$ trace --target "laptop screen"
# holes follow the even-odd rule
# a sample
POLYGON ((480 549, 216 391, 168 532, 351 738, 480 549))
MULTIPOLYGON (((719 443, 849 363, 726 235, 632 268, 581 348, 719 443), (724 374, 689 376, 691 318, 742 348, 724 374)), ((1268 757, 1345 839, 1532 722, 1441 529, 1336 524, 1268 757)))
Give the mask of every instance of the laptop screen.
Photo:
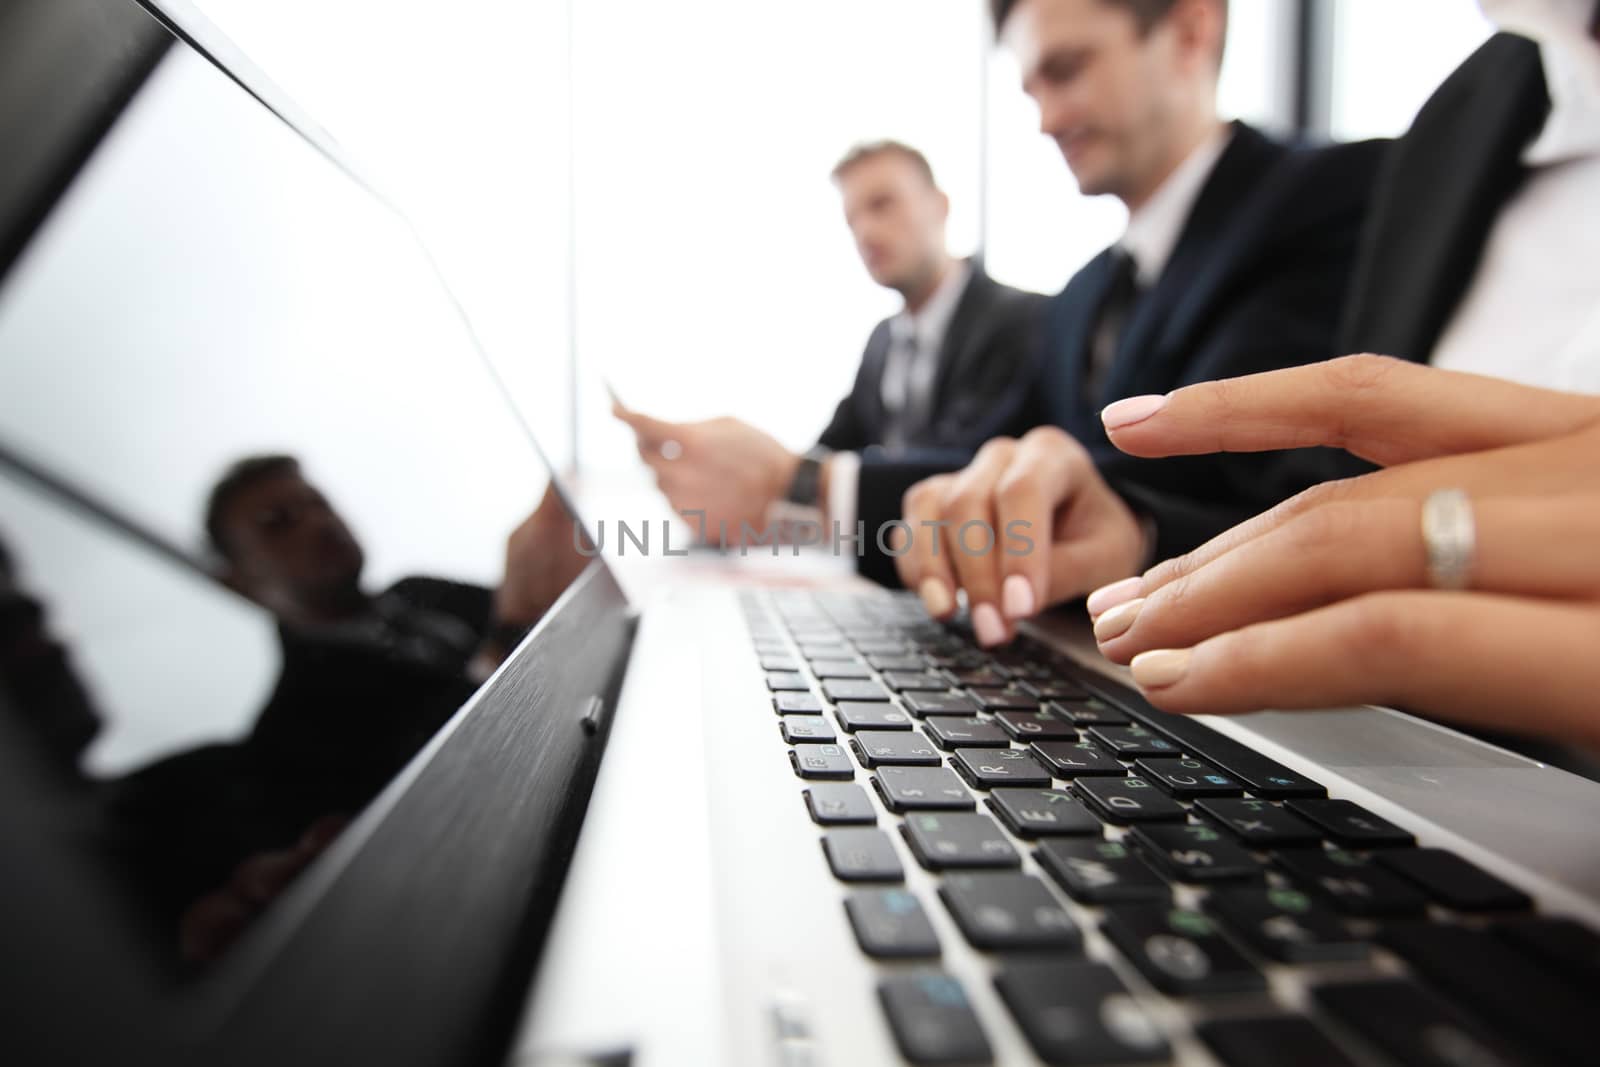
POLYGON ((0 306, 0 710, 51 782, 63 829, 139 928, 151 961, 179 982, 204 973, 227 955, 476 691, 587 565, 536 448, 504 398, 456 307, 401 217, 197 52, 179 46, 167 51, 4 275, 0 306))

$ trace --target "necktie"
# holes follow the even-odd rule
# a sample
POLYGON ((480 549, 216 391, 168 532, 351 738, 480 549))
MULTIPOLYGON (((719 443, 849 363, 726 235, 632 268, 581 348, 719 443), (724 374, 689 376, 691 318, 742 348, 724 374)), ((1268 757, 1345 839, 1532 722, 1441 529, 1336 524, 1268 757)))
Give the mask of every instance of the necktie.
POLYGON ((1098 400, 1114 361, 1123 331, 1131 316, 1132 309, 1141 294, 1137 279, 1137 264, 1131 255, 1119 248, 1114 253, 1111 279, 1101 304, 1092 338, 1084 385, 1085 395, 1091 406, 1098 406, 1098 400))
POLYGON ((925 416, 926 384, 921 379, 919 363, 920 355, 917 335, 914 328, 892 342, 884 375, 883 400, 888 418, 883 441, 887 449, 898 450, 905 447, 925 416))

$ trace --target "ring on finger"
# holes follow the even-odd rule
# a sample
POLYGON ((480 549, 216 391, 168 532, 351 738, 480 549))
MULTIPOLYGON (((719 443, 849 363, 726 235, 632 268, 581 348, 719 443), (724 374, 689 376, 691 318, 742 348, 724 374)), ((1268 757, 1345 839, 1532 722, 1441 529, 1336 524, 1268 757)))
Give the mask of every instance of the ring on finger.
POLYGON ((1421 521, 1422 535, 1427 557, 1428 583, 1434 588, 1444 590, 1462 590, 1468 588, 1476 550, 1476 530, 1471 500, 1463 490, 1456 488, 1436 490, 1424 500, 1421 521))

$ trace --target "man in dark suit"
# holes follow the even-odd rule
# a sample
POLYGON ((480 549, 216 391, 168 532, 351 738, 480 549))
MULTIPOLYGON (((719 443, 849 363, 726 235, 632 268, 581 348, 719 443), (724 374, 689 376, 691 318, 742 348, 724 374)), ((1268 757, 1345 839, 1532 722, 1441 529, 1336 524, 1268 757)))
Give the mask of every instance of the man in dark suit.
POLYGON ((1227 15, 1225 0, 993 0, 996 24, 1023 71, 1024 88, 1040 105, 1042 130, 1056 141, 1084 192, 1118 196, 1131 210, 1127 235, 1081 270, 1051 303, 1039 365, 1007 409, 996 414, 996 440, 958 475, 946 458, 862 468, 862 495, 880 509, 868 521, 883 521, 900 506, 913 534, 894 566, 938 617, 954 610, 954 588, 965 588, 980 641, 993 644, 1009 638, 1017 619, 1136 571, 1153 559, 1183 551, 1309 485, 1359 468, 1329 450, 1140 460, 1111 448, 1097 412, 1119 398, 1330 357, 1359 231, 1384 146, 1374 143, 1315 150, 1283 145, 1240 123, 1223 124, 1214 103, 1227 15), (1000 531, 1016 511, 1019 488, 1036 520, 1032 540, 1049 551, 970 553, 950 533, 977 519, 1000 531), (1059 454, 1058 486, 1018 486, 1004 476, 1018 451, 1059 454))
POLYGON ((899 142, 880 141, 854 147, 833 170, 849 226, 867 271, 877 283, 902 295, 904 310, 873 328, 852 390, 839 404, 814 449, 804 457, 791 453, 759 429, 731 418, 688 424, 664 422, 617 406, 616 413, 637 432, 642 457, 655 469, 661 489, 677 510, 704 509, 711 540, 740 541, 741 527, 764 532, 773 503, 785 500, 819 518, 831 494, 833 516, 854 508, 854 491, 832 477, 864 456, 895 456, 914 449, 971 449, 980 443, 1033 351, 1044 298, 999 284, 985 274, 981 262, 957 260, 947 252, 945 232, 949 203, 922 154, 899 142))

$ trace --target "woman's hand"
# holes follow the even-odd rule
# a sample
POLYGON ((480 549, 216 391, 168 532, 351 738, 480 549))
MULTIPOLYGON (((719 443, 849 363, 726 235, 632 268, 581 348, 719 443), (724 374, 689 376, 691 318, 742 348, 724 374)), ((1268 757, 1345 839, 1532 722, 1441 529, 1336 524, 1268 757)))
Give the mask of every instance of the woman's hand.
POLYGON ((1358 703, 1396 704, 1460 721, 1600 742, 1600 516, 1600 401, 1364 355, 1119 402, 1103 413, 1116 446, 1141 457, 1333 444, 1387 466, 1384 471, 1315 488, 1225 533, 1194 552, 1098 591, 1088 600, 1101 648, 1110 659, 1128 663, 1152 702, 1171 711, 1217 713, 1358 703), (1472 500, 1477 537, 1468 593, 1432 589, 1420 521, 1425 498, 1441 488, 1462 488, 1472 500))

